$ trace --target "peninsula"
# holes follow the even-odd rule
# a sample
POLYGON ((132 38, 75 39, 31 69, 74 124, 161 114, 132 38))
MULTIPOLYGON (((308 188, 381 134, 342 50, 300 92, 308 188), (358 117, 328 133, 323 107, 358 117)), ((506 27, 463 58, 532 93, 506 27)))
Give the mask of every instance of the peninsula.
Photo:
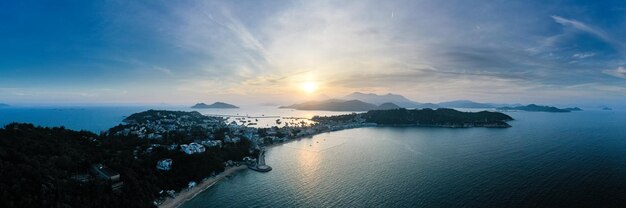
POLYGON ((191 107, 191 108, 196 109, 207 109, 211 108, 222 109, 233 109, 240 108, 234 105, 222 102, 215 102, 214 104, 208 105, 204 103, 198 103, 191 107))
POLYGON ((529 104, 531 105, 512 107, 504 107, 496 108, 496 110, 505 111, 520 111, 541 112, 566 112, 577 111, 581 111, 582 109, 575 107, 577 108, 571 108, 561 109, 556 107, 550 106, 544 106, 533 104, 529 104))

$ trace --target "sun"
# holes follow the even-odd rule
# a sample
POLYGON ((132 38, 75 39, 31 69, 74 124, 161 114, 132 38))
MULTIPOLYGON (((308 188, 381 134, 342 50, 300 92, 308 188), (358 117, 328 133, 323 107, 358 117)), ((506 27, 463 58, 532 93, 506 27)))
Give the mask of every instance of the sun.
POLYGON ((318 86, 316 83, 312 82, 307 82, 303 83, 301 87, 303 88, 301 89, 305 91, 305 92, 310 94, 311 93, 315 92, 317 90, 318 86))

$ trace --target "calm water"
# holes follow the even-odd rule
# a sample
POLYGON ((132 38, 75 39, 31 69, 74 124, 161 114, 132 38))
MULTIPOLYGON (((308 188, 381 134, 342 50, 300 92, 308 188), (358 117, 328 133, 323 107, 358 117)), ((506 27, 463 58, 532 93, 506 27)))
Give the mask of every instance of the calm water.
POLYGON ((192 109, 188 107, 168 106, 124 106, 120 107, 16 107, 0 108, 0 127, 13 122, 21 122, 50 127, 61 126, 75 130, 86 130, 98 133, 121 123, 123 119, 131 114, 151 109, 164 110, 197 111, 206 115, 217 115, 230 117, 232 121, 237 117, 246 116, 255 117, 245 119, 246 121, 258 123, 252 127, 264 127, 276 125, 276 119, 280 117, 283 122, 296 121, 295 119, 284 119, 293 117, 298 118, 310 118, 316 115, 333 115, 351 113, 349 112, 309 111, 299 111, 288 109, 281 109, 271 106, 258 106, 244 107, 237 109, 192 109))
POLYGON ((508 113, 518 120, 511 122, 514 127, 506 129, 489 129, 483 128, 461 129, 431 128, 362 128, 324 134, 270 148, 266 160, 274 169, 268 173, 259 173, 248 170, 239 173, 200 194, 183 207, 530 207, 536 206, 545 207, 626 207, 626 112, 610 111, 586 111, 569 113, 544 113, 514 112, 508 113))

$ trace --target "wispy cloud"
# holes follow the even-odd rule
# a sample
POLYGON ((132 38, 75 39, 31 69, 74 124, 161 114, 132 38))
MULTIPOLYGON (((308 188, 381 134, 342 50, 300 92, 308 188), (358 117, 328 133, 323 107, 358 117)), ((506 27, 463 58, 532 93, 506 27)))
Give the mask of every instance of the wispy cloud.
POLYGON ((576 58, 583 59, 595 56, 597 54, 590 52, 585 52, 583 53, 577 53, 572 56, 572 57, 576 58))
POLYGON ((617 68, 612 70, 604 70, 603 73, 616 77, 626 79, 626 68, 625 68, 621 66, 617 68))
POLYGON ((604 41, 610 44, 617 50, 626 55, 626 44, 607 34, 607 33, 600 29, 595 28, 584 23, 576 20, 571 19, 567 19, 559 16, 554 15, 550 17, 553 17, 554 21, 564 26, 571 27, 588 33, 594 35, 604 41))

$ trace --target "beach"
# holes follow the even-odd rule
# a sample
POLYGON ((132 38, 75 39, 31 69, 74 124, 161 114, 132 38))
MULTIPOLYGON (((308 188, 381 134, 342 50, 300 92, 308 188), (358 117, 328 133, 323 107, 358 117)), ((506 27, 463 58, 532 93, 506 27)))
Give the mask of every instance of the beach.
POLYGON ((238 171, 242 170, 247 169, 247 165, 242 165, 237 167, 231 167, 226 169, 221 173, 202 182, 198 184, 194 187, 177 193, 175 198, 170 198, 166 199, 163 203, 158 206, 161 208, 175 208, 181 206, 182 204, 196 196, 196 195, 209 188, 224 178, 238 171))

